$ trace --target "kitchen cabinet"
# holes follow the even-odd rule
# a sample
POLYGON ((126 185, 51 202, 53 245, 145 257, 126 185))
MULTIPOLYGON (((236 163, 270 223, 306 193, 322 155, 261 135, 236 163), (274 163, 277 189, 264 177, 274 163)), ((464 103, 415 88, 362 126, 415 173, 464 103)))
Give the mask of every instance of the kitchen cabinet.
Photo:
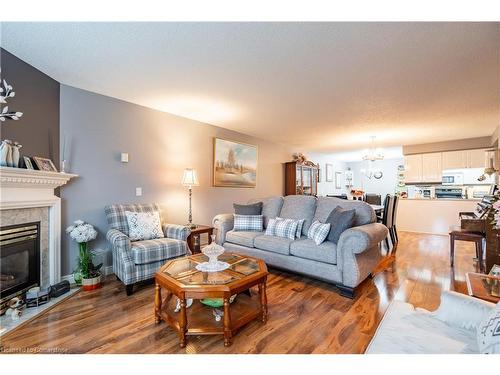
POLYGON ((468 160, 467 151, 450 151, 446 152, 442 152, 442 170, 453 169, 458 169, 467 168, 468 160))
POLYGON ((446 152, 442 152, 442 167, 444 170, 451 169, 474 168, 485 168, 485 149, 475 149, 473 150, 454 151, 446 152))
POLYGON ((484 149, 480 149, 476 150, 468 150, 467 153, 467 168, 485 168, 485 160, 486 150, 484 149))
POLYGON ((422 168, 423 164, 422 162, 423 158, 422 159, 422 154, 416 154, 414 155, 409 155, 405 156, 405 183, 407 184, 409 183, 422 182, 422 172, 423 172, 422 168))
POLYGON ((442 153, 429 153, 422 155, 422 182, 441 182, 442 178, 442 153))

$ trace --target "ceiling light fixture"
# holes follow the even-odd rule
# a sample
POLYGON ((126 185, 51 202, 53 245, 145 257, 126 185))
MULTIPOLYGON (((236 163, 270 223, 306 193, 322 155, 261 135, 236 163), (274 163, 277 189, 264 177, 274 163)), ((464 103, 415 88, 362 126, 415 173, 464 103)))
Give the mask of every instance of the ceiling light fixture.
POLYGON ((370 137, 371 141, 371 145, 367 154, 362 157, 363 160, 373 161, 372 162, 379 160, 383 160, 384 159, 384 155, 379 153, 378 154, 376 153, 375 144, 375 136, 372 136, 370 137))

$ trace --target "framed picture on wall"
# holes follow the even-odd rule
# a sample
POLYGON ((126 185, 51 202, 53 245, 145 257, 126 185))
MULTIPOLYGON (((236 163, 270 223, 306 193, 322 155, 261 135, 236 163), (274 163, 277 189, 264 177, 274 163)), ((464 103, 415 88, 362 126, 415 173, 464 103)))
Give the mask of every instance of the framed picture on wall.
POLYGON ((256 187, 258 153, 258 146, 218 138, 214 138, 213 182, 213 186, 220 187, 252 188, 256 187))
POLYGON ((325 181, 329 182, 333 182, 333 165, 331 164, 326 163, 325 166, 325 172, 326 176, 325 177, 325 181))
POLYGON ((51 159, 36 156, 32 158, 35 162, 39 170, 44 171, 57 172, 57 170, 51 159))
POLYGON ((337 189, 341 189, 342 187, 342 172, 338 171, 336 172, 335 173, 335 188, 337 189))

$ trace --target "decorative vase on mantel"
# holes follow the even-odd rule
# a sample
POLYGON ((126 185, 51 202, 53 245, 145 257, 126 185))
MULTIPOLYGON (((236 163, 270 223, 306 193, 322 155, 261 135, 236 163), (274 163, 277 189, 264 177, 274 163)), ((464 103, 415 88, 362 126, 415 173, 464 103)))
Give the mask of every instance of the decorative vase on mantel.
POLYGON ((20 154, 19 150, 23 147, 17 142, 13 142, 7 139, 0 144, 0 166, 13 167, 18 168, 19 166, 20 154))

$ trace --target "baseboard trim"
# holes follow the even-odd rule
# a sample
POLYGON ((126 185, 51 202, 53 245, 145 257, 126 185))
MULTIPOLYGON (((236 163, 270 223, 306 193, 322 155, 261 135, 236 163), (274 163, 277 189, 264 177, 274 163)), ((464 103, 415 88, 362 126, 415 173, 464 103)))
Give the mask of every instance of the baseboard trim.
MULTIPOLYGON (((73 274, 68 274, 70 275, 65 275, 61 277, 61 281, 65 281, 66 280, 70 282, 70 284, 74 284, 75 283, 74 279, 73 274)), ((108 266, 104 268, 103 267, 104 275, 105 276, 106 276, 114 274, 112 266, 108 266)))

